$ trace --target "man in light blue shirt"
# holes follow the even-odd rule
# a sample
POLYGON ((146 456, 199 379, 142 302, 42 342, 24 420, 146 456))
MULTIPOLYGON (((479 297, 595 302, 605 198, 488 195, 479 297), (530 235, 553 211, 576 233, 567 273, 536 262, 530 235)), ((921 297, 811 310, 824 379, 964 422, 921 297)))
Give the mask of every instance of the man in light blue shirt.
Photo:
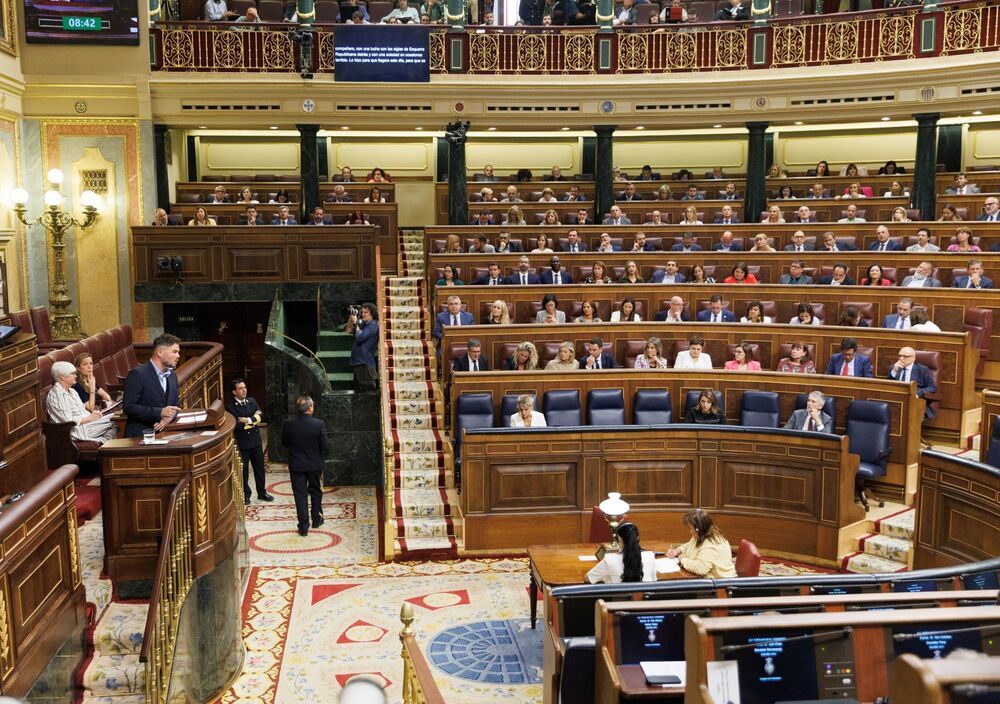
POLYGON ((420 19, 418 11, 414 8, 408 7, 407 0, 399 0, 399 4, 397 8, 393 10, 384 17, 382 22, 386 23, 393 19, 403 22, 419 23, 420 19))
POLYGON ((220 21, 234 19, 239 15, 233 11, 229 11, 225 0, 207 0, 204 7, 204 19, 208 21, 220 21))

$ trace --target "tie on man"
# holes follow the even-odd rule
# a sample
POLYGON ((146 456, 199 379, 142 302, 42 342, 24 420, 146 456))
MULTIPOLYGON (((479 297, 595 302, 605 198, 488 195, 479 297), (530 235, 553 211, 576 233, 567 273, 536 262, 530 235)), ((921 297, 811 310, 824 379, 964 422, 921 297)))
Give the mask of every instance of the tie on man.
POLYGON ((527 285, 527 276, 524 272, 521 275, 521 285, 527 285))
POLYGON ((478 366, 478 360, 474 360, 473 363, 472 371, 474 372, 478 372, 479 371, 478 366))
POLYGON ((454 326, 458 326, 459 324, 457 315, 452 315, 452 325, 454 326))
POLYGON ((878 251, 886 251, 887 242, 881 242, 879 246, 878 251))
POLYGON ((815 431, 816 427, 814 419, 811 416, 808 421, 807 430, 811 431, 815 431))
POLYGON ((850 376, 850 362, 845 360, 843 363, 842 368, 840 374, 844 376, 850 376))
POLYGON ((897 329, 901 330, 905 329, 905 323, 906 319, 900 316, 897 323, 897 329))
POLYGON ((720 314, 713 313, 712 317, 712 321, 710 322, 717 323, 721 322, 720 318, 720 314))
POLYGON ((802 245, 797 245, 796 247, 796 251, 799 252, 803 252, 804 250, 804 246, 802 245))
POLYGON ((561 276, 558 272, 554 274, 554 279, 553 281, 554 285, 561 285, 561 276))
POLYGON ((900 376, 900 380, 904 382, 909 382, 909 375, 910 367, 904 367, 900 376))

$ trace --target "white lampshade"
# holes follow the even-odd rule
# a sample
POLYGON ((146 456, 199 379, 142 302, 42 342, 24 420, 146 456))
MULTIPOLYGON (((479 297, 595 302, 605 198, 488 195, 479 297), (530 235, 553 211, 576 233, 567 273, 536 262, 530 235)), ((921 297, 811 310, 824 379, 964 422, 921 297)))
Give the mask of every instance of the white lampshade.
POLYGON ((599 509, 607 516, 623 516, 629 511, 630 507, 628 503, 621 499, 621 494, 617 492, 610 492, 607 498, 599 504, 599 509))
POLYGON ((55 190, 47 190, 44 195, 44 202, 46 206, 51 207, 55 206, 57 207, 61 205, 63 198, 59 192, 55 190))
POLYGON ((19 205, 23 205, 27 203, 29 198, 28 192, 23 188, 15 188, 11 194, 11 198, 12 202, 19 205))
POLYGON ((57 168, 52 168, 47 173, 47 178, 50 184, 61 185, 64 180, 64 175, 62 171, 57 168))
POLYGON ((97 207, 99 204, 99 198, 95 192, 91 190, 86 190, 81 195, 81 202, 84 206, 97 207))

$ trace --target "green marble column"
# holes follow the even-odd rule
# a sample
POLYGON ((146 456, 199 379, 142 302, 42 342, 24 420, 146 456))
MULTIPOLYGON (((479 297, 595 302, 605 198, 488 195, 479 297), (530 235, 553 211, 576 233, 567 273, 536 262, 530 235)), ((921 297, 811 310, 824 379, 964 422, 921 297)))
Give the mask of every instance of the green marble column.
POLYGON ((319 141, 316 135, 320 129, 319 125, 297 125, 300 135, 300 182, 302 196, 300 206, 301 210, 299 222, 305 222, 307 216, 315 206, 322 205, 320 193, 319 154, 319 141))
POLYGON ((314 0, 296 0, 296 12, 299 24, 303 27, 309 27, 315 19, 314 0))
POLYGON ((149 0, 148 5, 148 11, 150 24, 166 18, 163 16, 165 8, 164 7, 161 0, 149 0))
POLYGON ((469 225, 467 184, 466 179, 466 162, 465 145, 467 140, 468 122, 458 121, 447 125, 445 138, 449 146, 448 161, 449 165, 448 176, 448 221, 450 225, 469 225))
POLYGON ((169 213, 170 209, 170 193, 168 177, 166 146, 166 138, 168 126, 160 124, 154 124, 154 150, 156 185, 157 207, 162 208, 169 213))
POLYGON ((446 15, 446 22, 454 29, 462 30, 466 17, 466 4, 465 0, 448 0, 445 7, 446 15))
POLYGON ((604 31, 609 31, 613 28, 614 12, 614 0, 597 0, 595 19, 597 25, 604 31))
POLYGON ((747 172, 744 190, 744 203, 743 222, 750 223, 759 222, 761 211, 766 210, 766 196, 765 181, 767 170, 765 135, 769 122, 749 122, 745 124, 749 131, 747 151, 747 172))
POLYGON ((616 125, 603 125, 594 127, 597 137, 595 155, 595 179, 596 185, 594 223, 601 223, 605 213, 609 212, 611 207, 614 203, 613 164, 613 135, 616 125))
POLYGON ((920 220, 934 220, 936 208, 936 191, 935 187, 937 155, 937 124, 940 118, 940 113, 926 113, 913 115, 918 124, 914 175, 912 195, 913 208, 920 210, 920 220))
POLYGON ((766 25, 772 14, 772 0, 752 0, 750 11, 751 18, 756 26, 766 25))

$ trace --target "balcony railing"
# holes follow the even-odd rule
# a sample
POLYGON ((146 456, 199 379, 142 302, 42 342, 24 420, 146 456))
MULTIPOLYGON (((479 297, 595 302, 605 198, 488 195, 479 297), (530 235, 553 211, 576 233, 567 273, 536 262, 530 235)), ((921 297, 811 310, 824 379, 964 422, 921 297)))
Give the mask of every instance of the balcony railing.
MULTIPOLYGON (((772 21, 765 25, 714 23, 634 27, 604 32, 595 27, 533 28, 492 28, 470 27, 453 33, 442 27, 430 27, 430 74, 505 75, 568 75, 635 74, 744 70, 887 61, 985 52, 1000 49, 1000 6, 981 1, 946 3, 938 12, 912 8, 826 15, 806 15, 772 21)), ((159 71, 210 72, 299 72, 300 44, 294 39, 291 24, 262 24, 253 29, 233 30, 232 25, 200 22, 161 22, 151 28, 152 68, 159 71)), ((319 73, 333 73, 337 25, 316 24, 311 66, 319 73)))

